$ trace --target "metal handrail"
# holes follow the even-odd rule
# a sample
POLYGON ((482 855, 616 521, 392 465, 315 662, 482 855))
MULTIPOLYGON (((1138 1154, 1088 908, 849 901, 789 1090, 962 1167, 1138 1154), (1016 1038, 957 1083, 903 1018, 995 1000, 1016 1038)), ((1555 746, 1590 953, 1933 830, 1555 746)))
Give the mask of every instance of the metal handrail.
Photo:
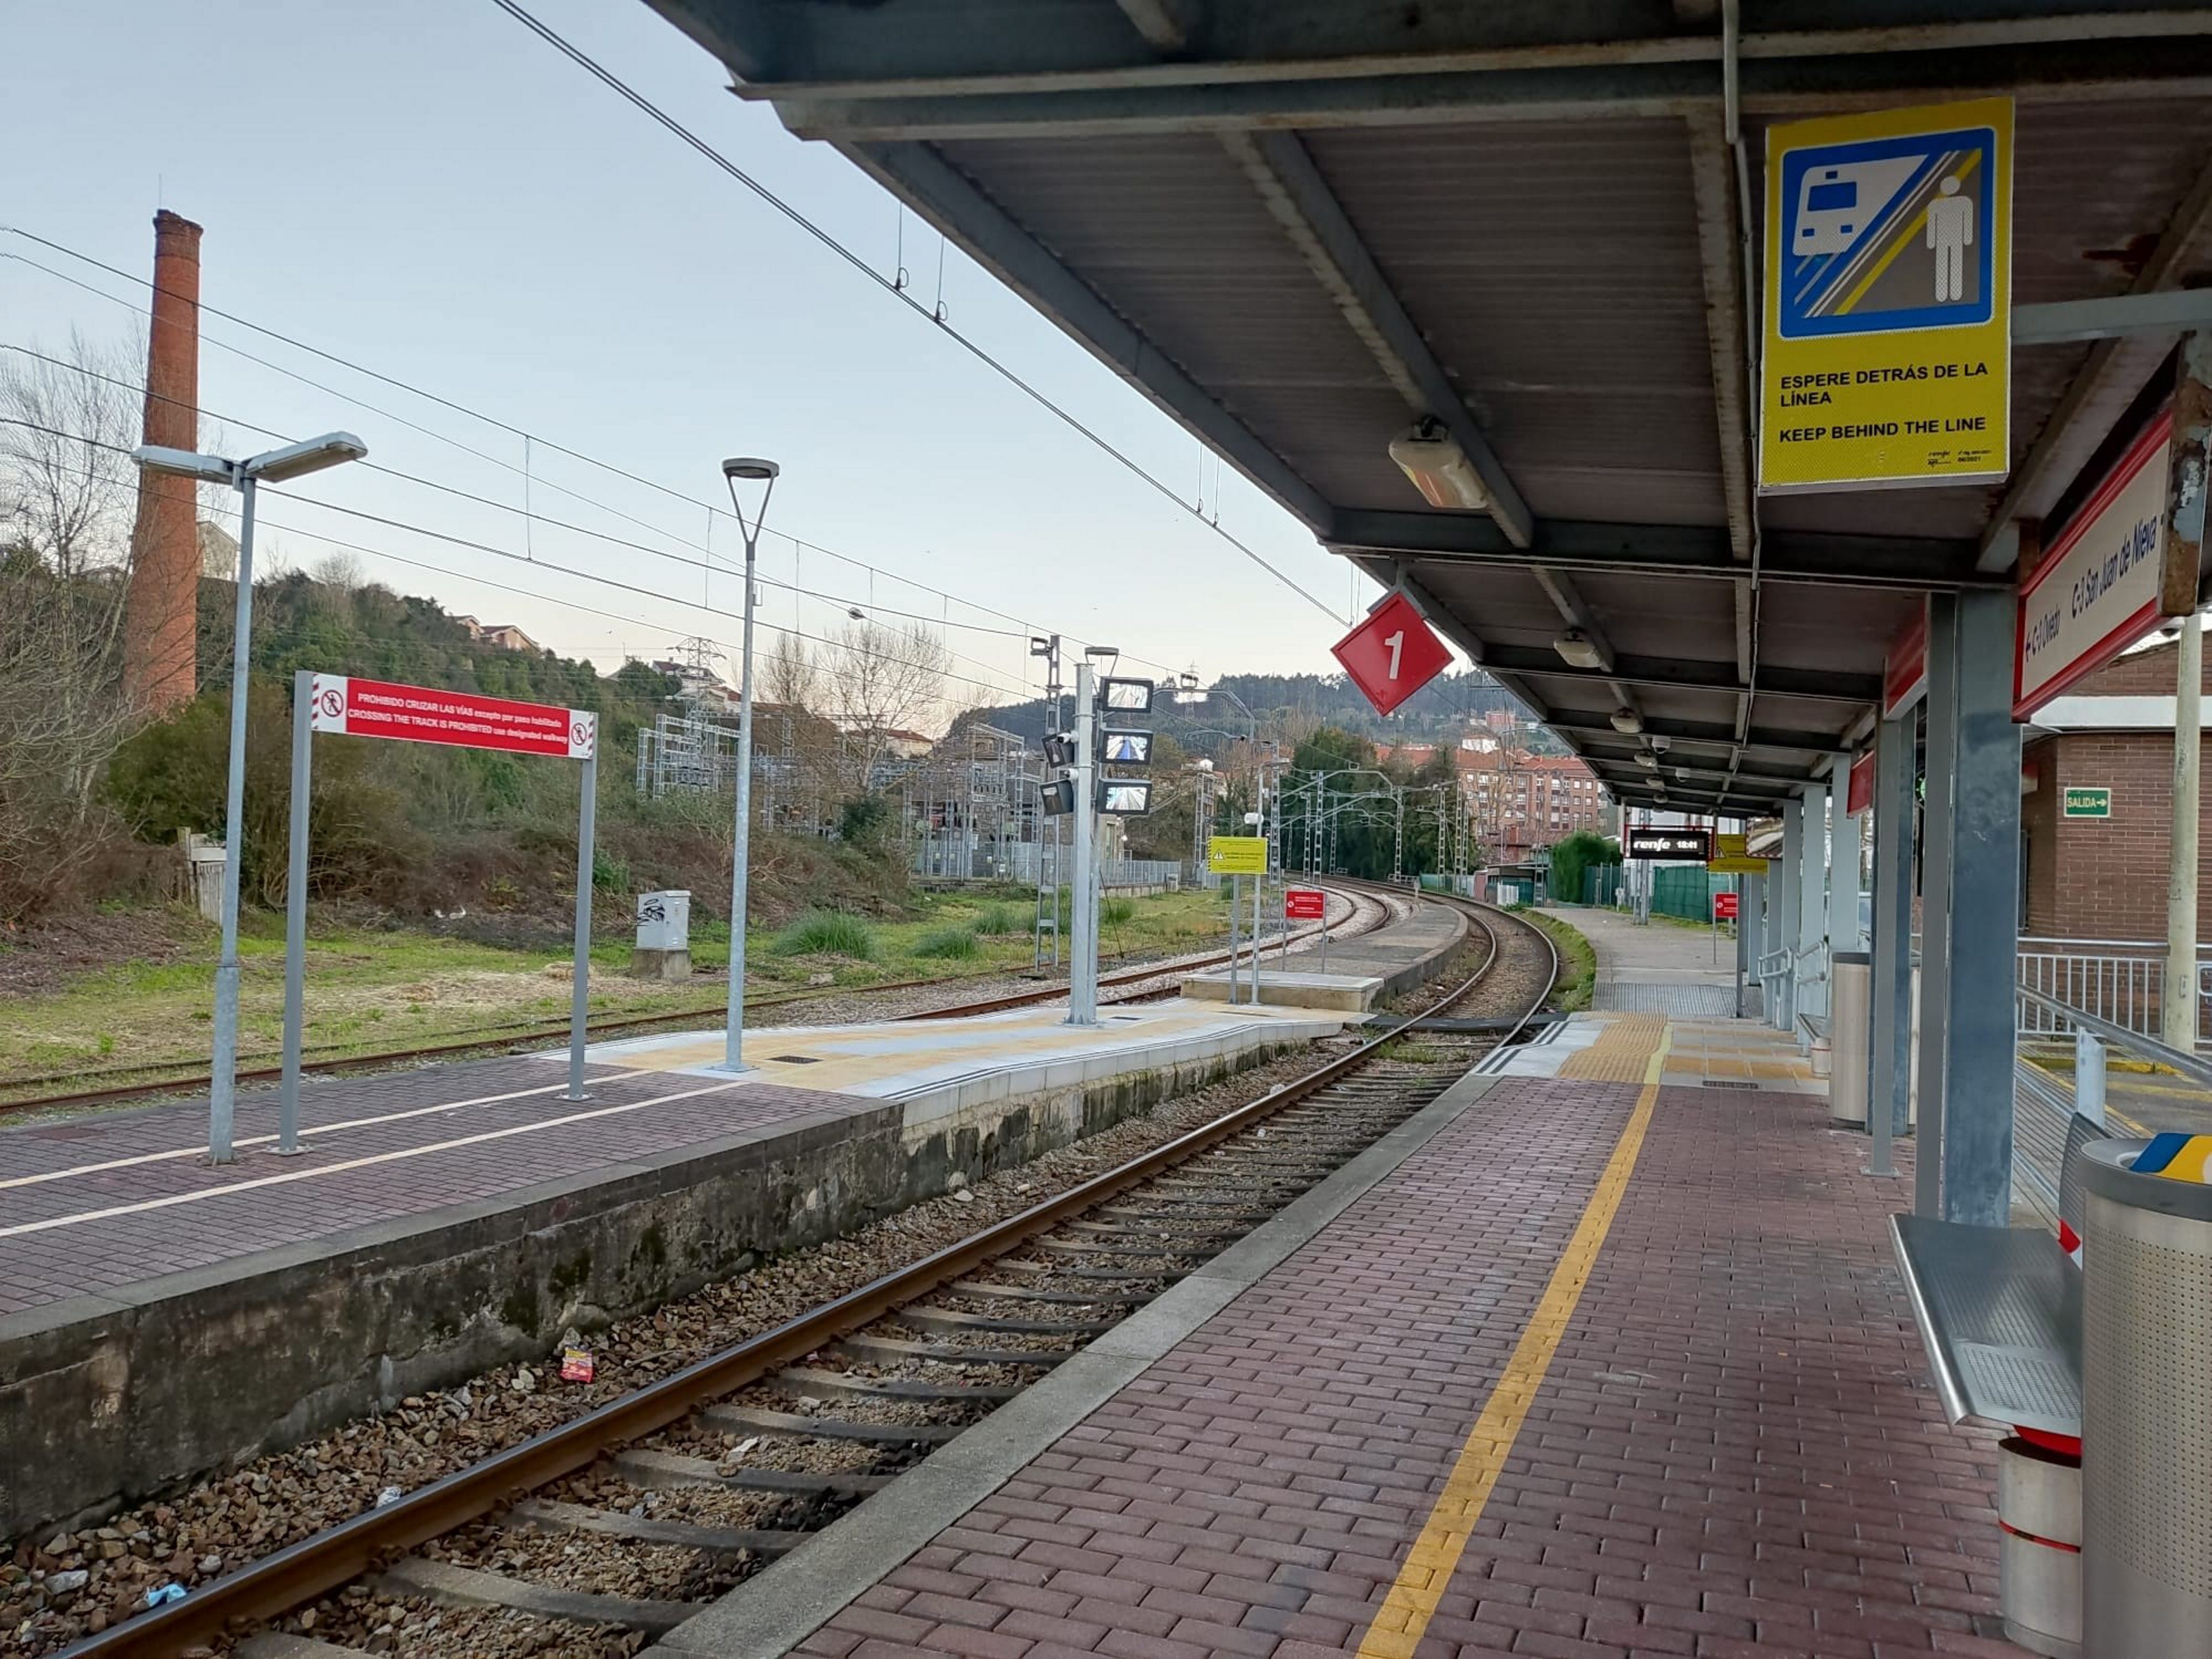
POLYGON ((2112 1044, 2125 1048, 2201 1084, 2212 1087, 2212 1061, 2172 1048, 2163 1042, 2106 1019, 2075 1008, 2022 984, 2016 985, 2016 994, 2077 1029, 2087 1030, 2112 1044))

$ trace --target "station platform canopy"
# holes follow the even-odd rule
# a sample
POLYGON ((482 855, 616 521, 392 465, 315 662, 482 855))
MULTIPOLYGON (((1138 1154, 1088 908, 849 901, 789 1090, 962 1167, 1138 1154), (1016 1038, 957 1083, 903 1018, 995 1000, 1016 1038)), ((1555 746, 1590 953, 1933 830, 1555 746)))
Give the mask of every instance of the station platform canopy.
POLYGON ((2085 470, 2170 356, 2178 331, 2102 338, 2021 319, 2058 303, 2189 288, 2212 274, 2212 11, 2059 0, 649 0, 727 66, 740 97, 769 100, 792 131, 836 145, 1346 556, 1408 597, 1593 766, 1618 799, 1730 817, 1761 817, 1865 740, 1877 717, 1885 652, 1931 592, 2011 587, 2021 547, 2079 497, 2085 470), (1754 468, 1765 132, 1774 122, 1995 95, 2014 100, 2009 470, 1996 483, 1761 496, 1754 468), (1390 445, 1418 423, 1455 441, 1480 480, 1478 508, 1432 507, 1391 459, 1390 445), (1660 772, 1638 759, 1650 736, 1669 740, 1660 772))

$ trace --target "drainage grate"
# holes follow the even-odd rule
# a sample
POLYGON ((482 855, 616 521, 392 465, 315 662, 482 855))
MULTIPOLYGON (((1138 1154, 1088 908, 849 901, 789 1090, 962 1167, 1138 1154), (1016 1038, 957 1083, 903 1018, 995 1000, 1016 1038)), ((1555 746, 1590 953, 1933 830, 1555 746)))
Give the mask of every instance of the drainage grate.
POLYGON ((772 1063, 804 1064, 819 1063, 823 1057, 819 1056, 787 1054, 768 1057, 772 1063))
POLYGON ((1712 1079, 1702 1079, 1701 1086, 1707 1088, 1756 1091, 1759 1085, 1755 1082, 1749 1080, 1712 1079))

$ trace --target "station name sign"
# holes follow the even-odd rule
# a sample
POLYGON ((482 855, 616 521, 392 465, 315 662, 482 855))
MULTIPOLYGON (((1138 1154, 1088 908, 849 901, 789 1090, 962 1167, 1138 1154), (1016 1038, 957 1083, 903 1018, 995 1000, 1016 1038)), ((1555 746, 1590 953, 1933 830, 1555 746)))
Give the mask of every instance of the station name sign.
POLYGON ((1705 861, 1713 856, 1711 833, 1703 830, 1632 828, 1629 830, 1626 855, 1633 860, 1705 861))
POLYGON ((318 674, 313 676, 311 727, 315 732, 374 737, 575 759, 592 758, 596 750, 597 715, 591 712, 352 677, 318 674))
POLYGON ((2157 626, 2160 615, 2160 589, 2170 473, 2172 416, 2168 410, 2142 433, 2052 544, 2046 557, 2020 589, 2013 718, 2021 721, 2157 626))

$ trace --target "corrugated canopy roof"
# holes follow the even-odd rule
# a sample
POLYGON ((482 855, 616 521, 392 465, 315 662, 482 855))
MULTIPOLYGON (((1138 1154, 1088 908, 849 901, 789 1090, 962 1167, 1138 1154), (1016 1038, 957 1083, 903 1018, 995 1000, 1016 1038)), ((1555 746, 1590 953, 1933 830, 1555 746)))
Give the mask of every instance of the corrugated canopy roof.
POLYGON ((2015 349, 2010 477, 2004 484, 1755 499, 1750 481, 1744 237, 1759 247, 1764 127, 1775 120, 2007 91, 2016 98, 2014 301, 2025 305, 2196 285, 2212 268, 2212 12, 2049 0, 1747 0, 1731 61, 1720 0, 649 0, 728 65, 741 96, 769 99, 793 131, 832 142, 1378 581, 1402 583, 1435 621, 1586 757, 1622 799, 1654 799, 1618 713, 1665 738, 1668 805, 1746 816, 1768 808, 1871 728, 1884 648, 1930 590, 2009 585, 2021 524, 2049 514, 2170 349, 2172 337, 2015 349), (1484 466, 1499 504, 1487 515, 1430 510, 1387 456, 1388 442, 1425 416, 1441 418, 1484 466), (1600 667, 1571 668, 1553 644, 1571 626, 1596 644, 1600 667), (1736 77, 1741 143, 1732 146, 1724 92, 1736 77))

